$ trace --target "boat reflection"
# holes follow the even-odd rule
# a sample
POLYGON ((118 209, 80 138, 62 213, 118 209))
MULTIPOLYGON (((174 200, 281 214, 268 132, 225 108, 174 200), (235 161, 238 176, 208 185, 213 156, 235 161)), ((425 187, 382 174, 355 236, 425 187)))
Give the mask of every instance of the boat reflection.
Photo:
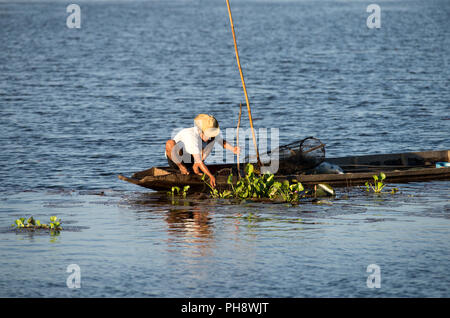
POLYGON ((191 256, 203 256, 211 254, 211 248, 214 241, 214 228, 213 219, 210 213, 210 208, 190 202, 188 204, 186 201, 177 205, 173 205, 167 212, 165 219, 168 225, 167 229, 169 236, 167 242, 169 251, 184 254, 188 254, 191 256))
POLYGON ((180 209, 169 209, 166 219, 165 219, 168 224, 168 232, 178 237, 186 237, 191 242, 199 242, 212 237, 213 233, 212 226, 212 219, 207 210, 199 206, 190 206, 189 209, 184 208, 180 209))

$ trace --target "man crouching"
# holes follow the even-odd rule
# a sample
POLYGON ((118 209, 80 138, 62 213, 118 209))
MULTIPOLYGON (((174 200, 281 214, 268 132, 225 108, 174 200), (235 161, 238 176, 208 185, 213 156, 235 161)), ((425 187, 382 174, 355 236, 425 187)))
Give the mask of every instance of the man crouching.
POLYGON ((204 163, 204 161, 210 153, 217 138, 225 148, 237 155, 241 149, 237 146, 233 146, 218 136, 220 132, 219 124, 215 118, 211 115, 203 114, 198 114, 194 120, 194 127, 183 129, 175 135, 174 139, 171 139, 166 142, 165 154, 167 158, 169 165, 174 168, 178 168, 182 174, 189 175, 191 170, 198 175, 202 175, 203 171, 210 179, 210 183, 213 188, 216 185, 215 178, 204 163))

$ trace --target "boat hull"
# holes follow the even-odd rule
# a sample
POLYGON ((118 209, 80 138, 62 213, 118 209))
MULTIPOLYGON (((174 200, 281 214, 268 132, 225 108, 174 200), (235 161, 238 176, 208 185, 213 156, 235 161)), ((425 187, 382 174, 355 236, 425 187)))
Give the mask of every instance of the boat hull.
MULTIPOLYGON (((306 187, 321 183, 325 183, 335 187, 347 187, 363 185, 368 181, 373 181, 373 175, 382 172, 386 175, 386 183, 424 182, 435 180, 450 180, 450 168, 435 168, 435 163, 441 161, 449 162, 450 150, 436 151, 380 155, 357 156, 327 159, 327 162, 340 165, 344 168, 345 174, 298 174, 274 175, 277 181, 297 179, 306 187)), ((153 167, 153 168, 136 173, 130 178, 119 174, 119 179, 147 188, 158 191, 170 191, 173 186, 181 187, 189 185, 191 190, 201 192, 207 192, 211 190, 199 175, 183 175, 168 167, 153 167)), ((210 171, 216 175, 216 185, 219 190, 229 188, 227 181, 230 172, 236 169, 236 165, 209 165, 210 171)), ((239 180, 234 172, 233 184, 239 180)))

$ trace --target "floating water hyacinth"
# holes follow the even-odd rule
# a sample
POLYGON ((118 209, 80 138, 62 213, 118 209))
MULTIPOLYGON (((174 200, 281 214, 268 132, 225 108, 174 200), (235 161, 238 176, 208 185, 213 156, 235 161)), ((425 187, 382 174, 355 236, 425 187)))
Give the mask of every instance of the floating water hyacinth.
POLYGON ((181 190, 180 187, 174 186, 171 188, 171 192, 167 192, 168 194, 172 196, 172 197, 176 195, 181 195, 184 199, 187 195, 188 191, 190 187, 189 185, 185 186, 181 190))
POLYGON ((40 221, 41 220, 35 220, 32 215, 30 218, 26 219, 22 217, 23 218, 16 219, 14 224, 10 225, 15 228, 18 229, 27 229, 31 230, 42 229, 50 229, 50 230, 59 232, 62 228, 61 224, 61 220, 59 219, 55 216, 51 216, 49 224, 45 224, 40 221))
POLYGON ((277 199, 291 203, 298 202, 301 197, 303 197, 306 192, 302 184, 295 179, 290 182, 286 180, 282 182, 275 181, 273 174, 268 173, 256 176, 253 164, 247 164, 245 168, 246 175, 238 180, 234 186, 233 181, 233 176, 231 173, 228 177, 227 182, 230 186, 232 190, 225 190, 221 192, 209 185, 205 180, 205 174, 202 179, 205 183, 211 189, 210 194, 213 198, 219 198, 228 199, 232 198, 239 199, 268 199, 273 200, 277 199))
POLYGON ((373 176, 374 182, 374 184, 373 185, 368 182, 365 183, 366 187, 366 191, 370 192, 371 189, 374 193, 381 193, 382 189, 386 186, 385 185, 382 181, 386 179, 386 175, 382 172, 378 175, 380 176, 375 175, 373 176))
MULTIPOLYGON (((366 189, 367 192, 371 192, 371 191, 377 194, 383 193, 387 193, 386 192, 382 192, 383 188, 385 188, 386 184, 382 182, 386 179, 386 175, 382 172, 377 176, 378 175, 373 175, 374 183, 372 184, 368 182, 365 183, 366 189)), ((398 193, 399 189, 397 188, 392 188, 390 192, 392 194, 398 193)))

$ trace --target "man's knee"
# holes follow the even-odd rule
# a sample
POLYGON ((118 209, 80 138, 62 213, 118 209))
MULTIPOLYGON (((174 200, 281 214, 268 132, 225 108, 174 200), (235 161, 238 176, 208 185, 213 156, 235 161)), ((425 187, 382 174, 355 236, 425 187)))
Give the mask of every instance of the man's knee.
POLYGON ((176 144, 175 140, 170 139, 170 140, 167 141, 165 146, 166 152, 166 154, 170 156, 171 155, 171 151, 176 144))
POLYGON ((176 163, 180 163, 182 160, 182 151, 175 141, 176 140, 168 140, 166 143, 166 155, 168 158, 176 163))

